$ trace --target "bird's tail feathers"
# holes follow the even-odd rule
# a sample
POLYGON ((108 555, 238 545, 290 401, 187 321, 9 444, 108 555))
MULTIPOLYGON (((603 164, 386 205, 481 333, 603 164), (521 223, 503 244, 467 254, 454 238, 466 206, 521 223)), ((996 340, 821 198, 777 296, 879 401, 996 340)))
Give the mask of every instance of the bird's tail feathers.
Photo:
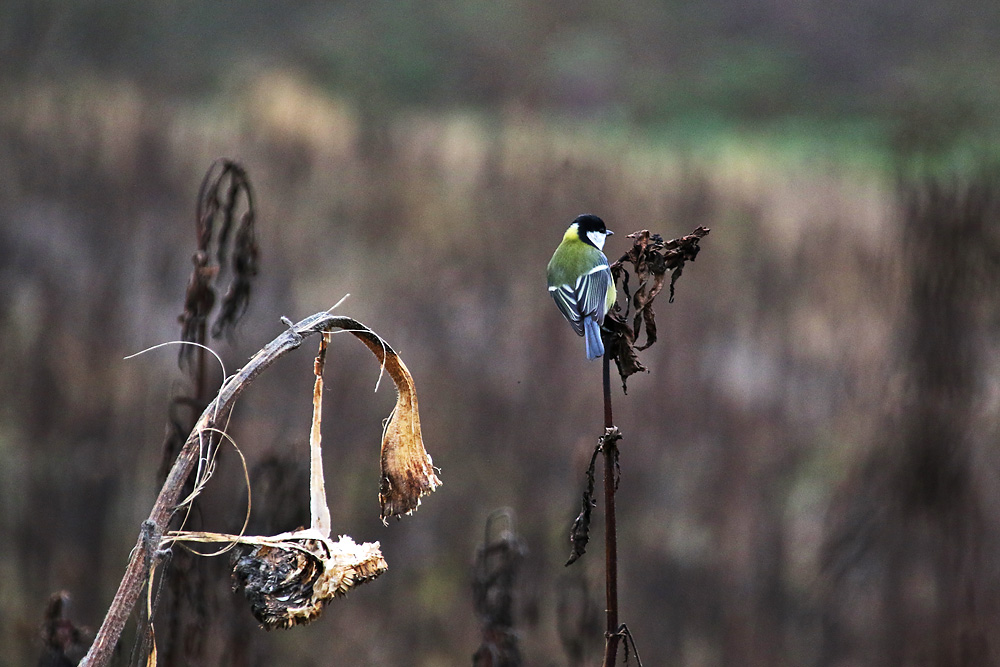
POLYGON ((584 333, 587 356, 589 360, 593 360, 603 355, 605 351, 601 337, 600 326, 596 319, 592 317, 584 317, 584 333))

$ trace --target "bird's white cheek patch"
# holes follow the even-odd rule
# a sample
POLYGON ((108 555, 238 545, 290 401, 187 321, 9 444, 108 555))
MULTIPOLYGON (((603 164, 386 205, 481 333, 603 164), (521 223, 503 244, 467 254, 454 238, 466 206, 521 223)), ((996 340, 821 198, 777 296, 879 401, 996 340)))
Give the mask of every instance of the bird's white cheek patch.
POLYGON ((606 240, 606 234, 602 232, 596 231, 587 232, 587 237, 597 248, 602 250, 606 240))

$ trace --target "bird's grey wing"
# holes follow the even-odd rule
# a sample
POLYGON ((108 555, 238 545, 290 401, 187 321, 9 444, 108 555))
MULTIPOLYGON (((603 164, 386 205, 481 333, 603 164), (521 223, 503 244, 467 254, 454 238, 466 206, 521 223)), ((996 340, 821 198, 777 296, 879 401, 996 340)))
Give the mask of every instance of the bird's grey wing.
POLYGON ((584 332, 583 318, 580 311, 579 295, 577 287, 566 284, 550 287, 549 291, 553 298, 557 306, 564 316, 569 322, 578 335, 582 336, 584 332))
POLYGON ((603 263, 579 279, 576 291, 579 312, 582 317, 594 317, 599 323, 606 311, 607 294, 612 280, 609 266, 605 258, 603 263))

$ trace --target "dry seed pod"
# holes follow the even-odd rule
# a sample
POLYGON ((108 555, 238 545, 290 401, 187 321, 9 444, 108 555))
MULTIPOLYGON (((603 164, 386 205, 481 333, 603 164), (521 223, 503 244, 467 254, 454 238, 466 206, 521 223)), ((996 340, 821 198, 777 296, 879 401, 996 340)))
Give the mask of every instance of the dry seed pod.
POLYGON ((251 551, 237 560, 233 568, 234 590, 241 587, 250 604, 252 613, 264 629, 286 628, 311 622, 321 614, 323 607, 335 597, 344 595, 355 586, 377 577, 388 568, 377 542, 358 545, 350 537, 342 536, 338 542, 326 539, 287 539, 277 543, 259 544, 251 551))

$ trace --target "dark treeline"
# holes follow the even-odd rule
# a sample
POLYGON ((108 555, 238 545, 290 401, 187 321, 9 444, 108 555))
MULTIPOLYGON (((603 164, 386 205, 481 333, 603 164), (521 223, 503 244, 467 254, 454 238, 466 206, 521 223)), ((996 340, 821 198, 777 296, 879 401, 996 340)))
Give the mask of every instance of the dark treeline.
POLYGON ((144 0, 123 6, 84 2, 29 2, 18 0, 0 7, 0 82, 94 74, 141 82, 150 89, 190 98, 238 89, 260 67, 293 68, 327 90, 358 99, 361 112, 375 121, 406 107, 478 109, 489 112, 509 107, 658 126, 684 121, 704 126, 720 122, 769 125, 775 121, 820 119, 867 133, 874 122, 890 139, 920 142, 935 150, 956 139, 971 139, 994 127, 992 112, 998 102, 1000 56, 994 46, 1000 27, 1000 10, 991 2, 979 0, 948 7, 926 0, 899 5, 873 0, 834 5, 789 0, 683 3, 643 0, 620 7, 592 0, 570 4, 518 1, 505 3, 437 1, 396 3, 302 2, 290 7, 257 0, 233 7, 180 2, 165 4, 144 0))

